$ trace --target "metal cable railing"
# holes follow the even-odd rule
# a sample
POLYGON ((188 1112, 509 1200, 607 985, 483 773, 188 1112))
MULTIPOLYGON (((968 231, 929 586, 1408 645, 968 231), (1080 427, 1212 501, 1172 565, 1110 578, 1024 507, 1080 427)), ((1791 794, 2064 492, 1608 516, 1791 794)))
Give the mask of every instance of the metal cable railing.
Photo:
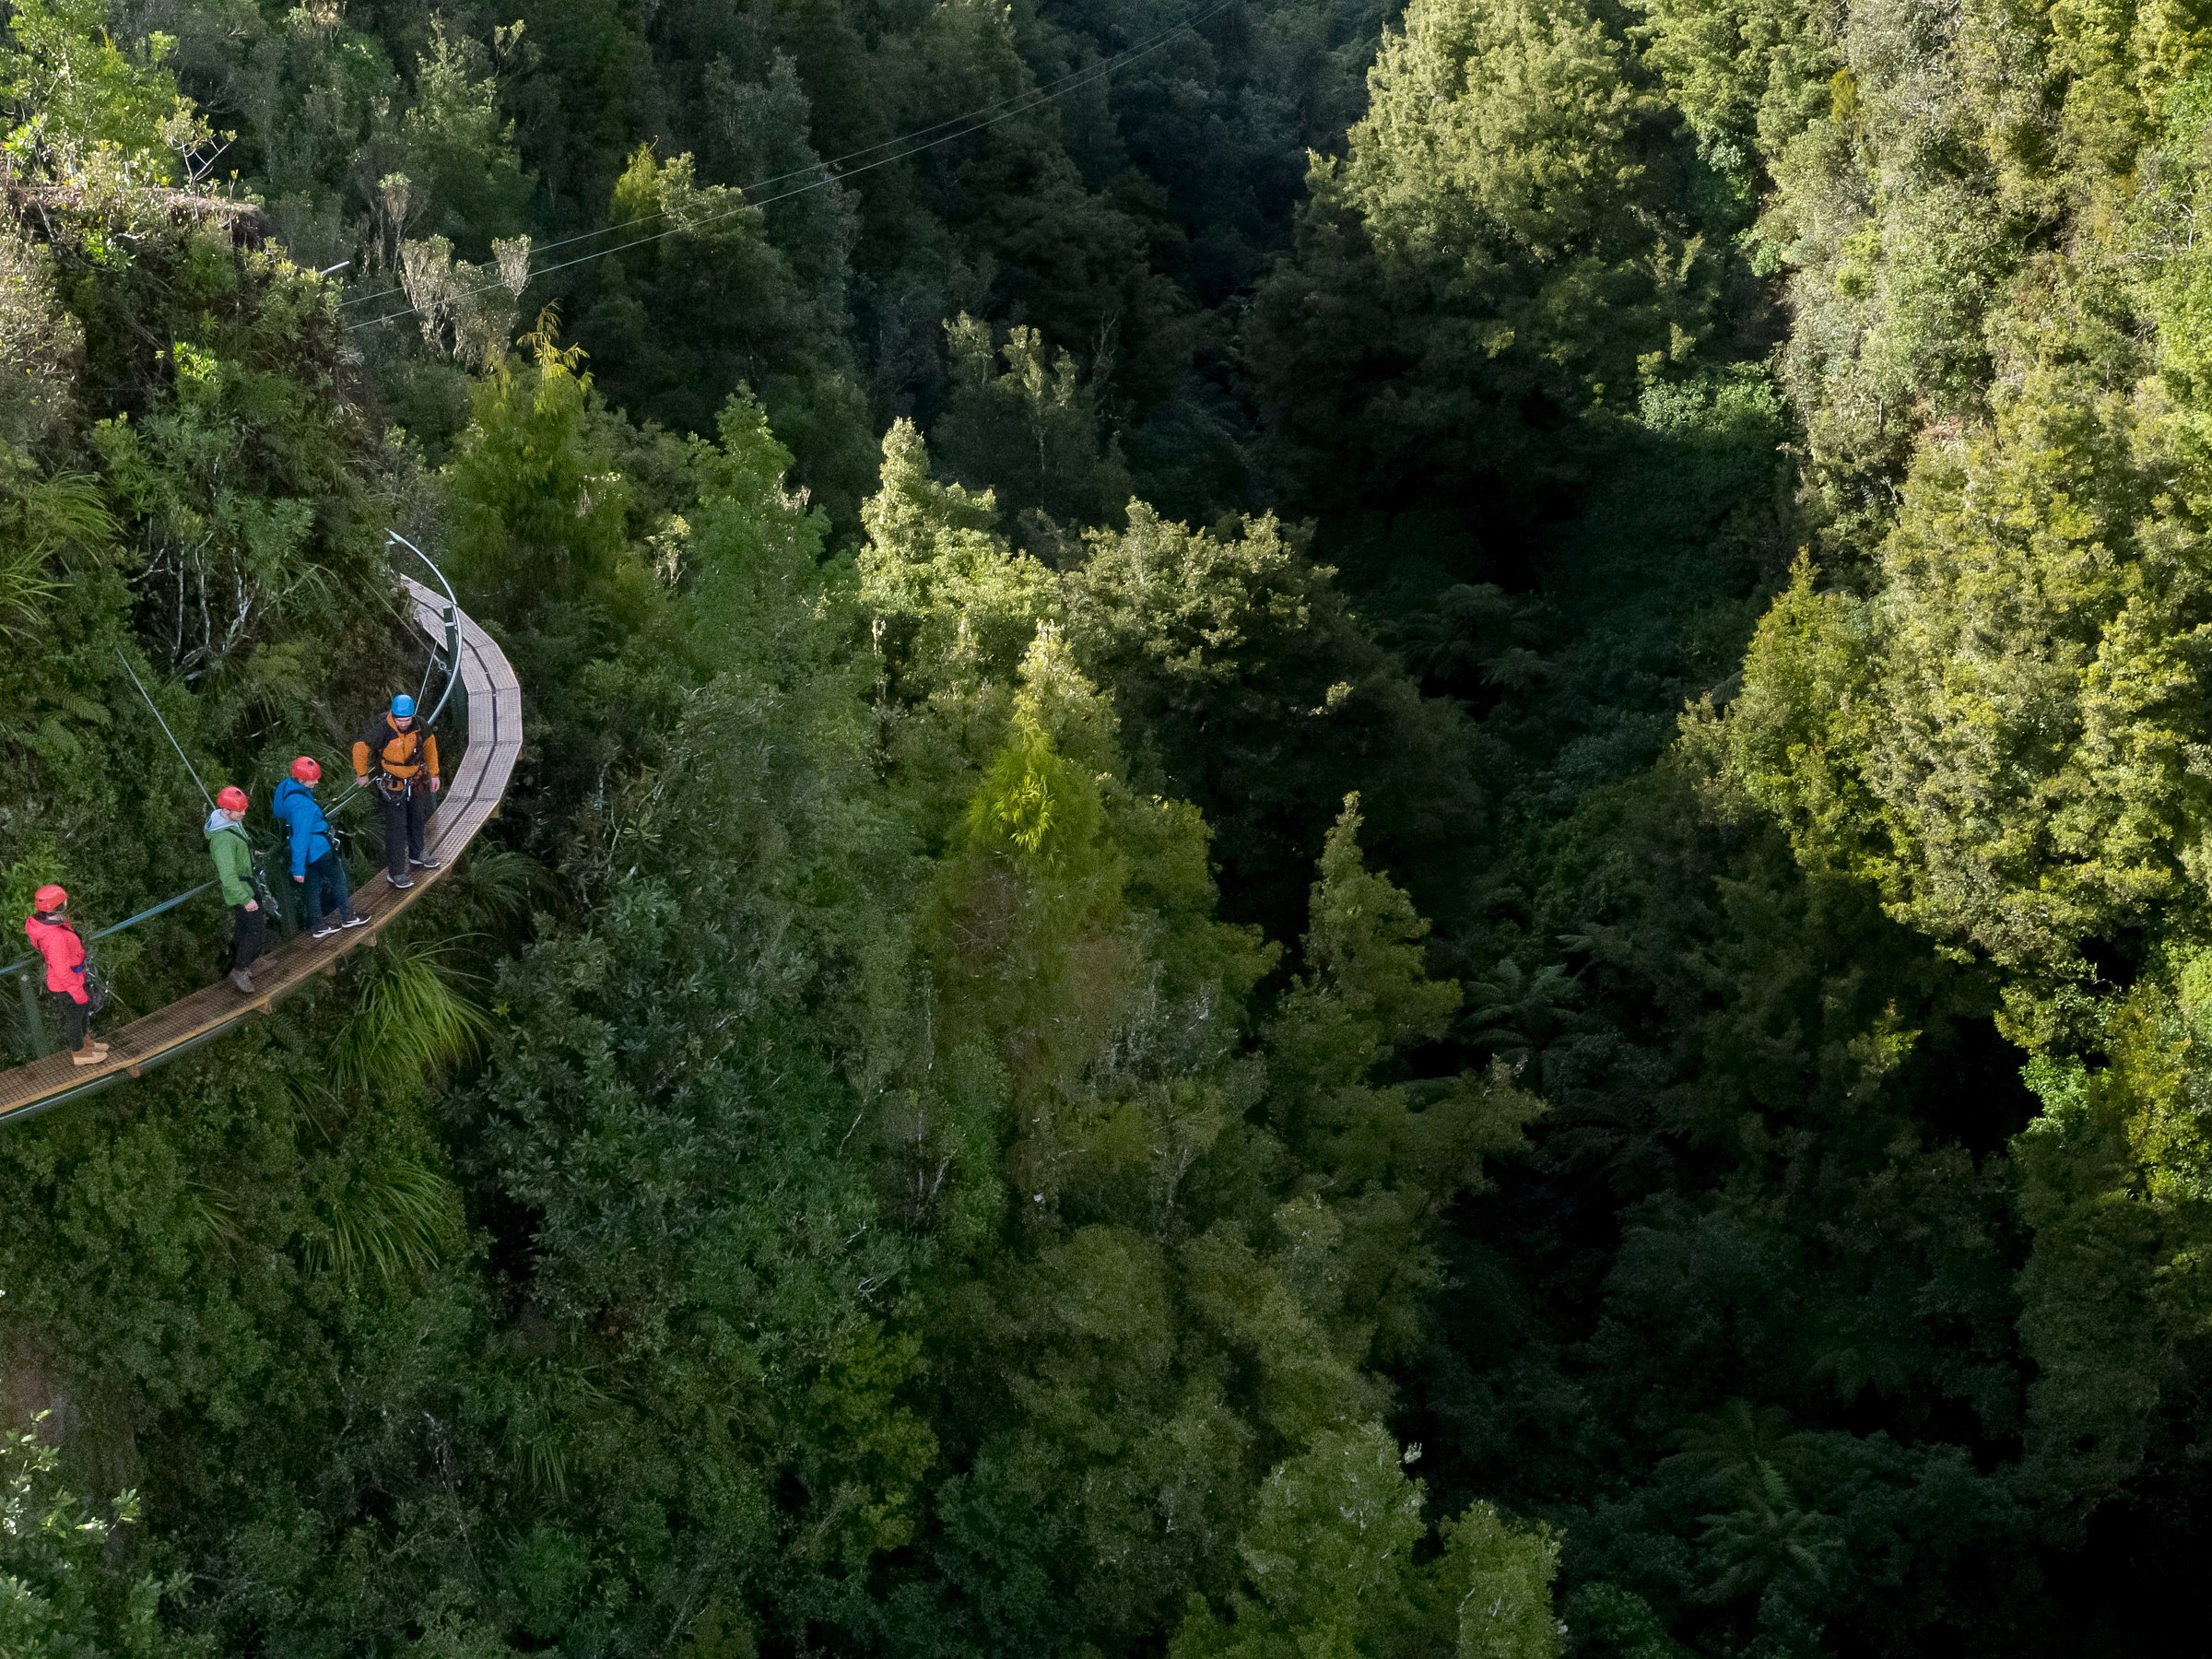
MULTIPOLYGON (((435 707, 421 724, 429 731, 445 710, 460 679, 458 602, 452 586, 438 566, 412 542, 387 527, 387 545, 406 549, 430 570, 445 597, 445 681, 435 707)), ((53 1049, 40 1005, 38 973, 43 959, 34 954, 0 966, 0 975, 16 978, 26 1040, 35 1055, 44 1058, 53 1049)), ((267 859, 278 849, 274 839, 253 846, 256 888, 271 907, 271 917, 280 936, 288 938, 296 931, 289 894, 282 883, 271 884, 264 875, 267 859)), ((88 935, 87 946, 143 924, 218 888, 220 883, 210 880, 88 935)), ((356 784, 332 804, 324 818, 333 822, 347 813, 356 800, 371 793, 356 784)), ((422 690, 427 693, 429 678, 438 666, 439 655, 434 649, 424 673, 422 690)))

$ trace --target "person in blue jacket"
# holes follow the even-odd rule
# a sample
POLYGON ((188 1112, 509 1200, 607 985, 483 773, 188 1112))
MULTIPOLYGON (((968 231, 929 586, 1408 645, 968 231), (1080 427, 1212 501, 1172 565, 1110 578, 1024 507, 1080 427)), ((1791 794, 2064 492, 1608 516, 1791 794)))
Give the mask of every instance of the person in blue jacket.
POLYGON ((289 778, 278 785, 272 799, 272 812, 288 831, 292 880, 304 886, 307 923, 316 939, 325 938, 340 930, 368 924, 352 912, 347 874, 327 820, 313 794, 322 768, 312 757, 300 756, 291 765, 289 778), (334 921, 326 910, 326 900, 336 914, 334 921))

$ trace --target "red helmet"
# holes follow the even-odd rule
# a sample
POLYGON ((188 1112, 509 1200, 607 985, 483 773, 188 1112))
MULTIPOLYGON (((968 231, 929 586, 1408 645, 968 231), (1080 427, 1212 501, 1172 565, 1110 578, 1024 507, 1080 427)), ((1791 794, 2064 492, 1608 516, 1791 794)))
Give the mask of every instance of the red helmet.
POLYGON ((291 763, 290 775, 294 780, 310 784, 319 782, 322 772, 321 765, 312 757, 303 755, 299 757, 291 763))
POLYGON ((227 812, 244 813, 249 807, 249 798, 243 790, 236 786, 228 786, 219 791, 216 798, 218 806, 227 812))
POLYGON ((33 907, 40 912, 52 912, 64 908, 68 901, 68 893, 58 885, 49 884, 39 888, 33 896, 33 907))

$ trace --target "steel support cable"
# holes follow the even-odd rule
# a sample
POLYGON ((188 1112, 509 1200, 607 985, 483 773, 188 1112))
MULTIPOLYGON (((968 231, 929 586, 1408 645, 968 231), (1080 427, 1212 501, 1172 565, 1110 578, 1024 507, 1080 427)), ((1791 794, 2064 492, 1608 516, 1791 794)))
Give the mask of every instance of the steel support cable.
MULTIPOLYGON (((747 194, 817 171, 844 168, 879 151, 929 138, 946 128, 972 122, 981 124, 951 135, 957 137, 996 123, 984 117, 1003 119, 1027 112, 1107 76, 1178 36, 1194 29, 1235 2, 1226 0, 1188 21, 1173 25, 1102 61, 1071 70, 1055 79, 921 129, 735 187, 747 194), (1007 111, 1006 106, 1018 103, 1020 108, 1007 111)), ((670 210, 663 209, 618 226, 611 223, 532 247, 533 255, 552 251, 666 218, 670 210)), ((803 189, 776 196, 775 201, 843 179, 933 147, 933 143, 812 182, 803 189)), ((351 295, 339 301, 340 309, 369 303, 404 291, 404 283, 370 293, 351 295)))
MULTIPOLYGON (((966 128, 841 173, 755 201, 742 201, 735 206, 613 247, 557 263, 530 273, 531 280, 734 218, 911 158, 994 126, 1112 75, 1121 67, 1227 9, 1237 0, 1223 1, 1142 48, 1088 71, 1086 79, 966 128)), ((367 320, 346 324, 346 332, 356 332, 418 313, 422 308, 409 305, 367 320)), ((449 300, 464 299, 506 288, 504 281, 491 281, 445 296, 449 300)))
MULTIPOLYGON (((241 999, 223 980, 202 987, 112 1031, 114 1052, 83 1073, 33 1038, 43 1057, 0 1074, 0 1124, 15 1124, 124 1081, 203 1047, 328 973, 356 947, 371 942, 446 871, 433 867, 406 890, 372 888, 359 900, 369 929, 317 943, 297 937, 273 953, 269 975, 254 996, 241 999)), ((438 815, 432 845, 449 868, 500 809, 522 747, 521 684, 495 641, 464 614, 461 620, 465 685, 473 704, 480 692, 484 702, 481 729, 473 719, 469 752, 460 765, 446 811, 438 815)), ((417 581, 401 578, 416 601, 418 625, 435 641, 445 623, 441 595, 417 581)), ((29 976, 18 979, 32 1029, 41 1024, 29 976)))
MULTIPOLYGON (((446 598, 448 680, 436 709, 424 724, 426 728, 441 713, 459 677, 457 629, 458 600, 445 574, 427 554, 394 531, 386 529, 390 541, 414 553, 434 574, 446 598)), ((211 881, 166 900, 86 936, 86 943, 92 944, 151 920, 216 889, 220 883, 211 881)), ((211 808, 215 806, 197 772, 129 662, 119 650, 117 656, 211 808)), ((356 783, 332 803, 324 816, 335 820, 367 793, 356 783)), ((0 966, 0 979, 37 968, 42 959, 34 954, 0 966)), ((253 843, 257 857, 265 861, 276 848, 274 841, 266 844, 253 843)))
POLYGON ((182 746, 123 651, 118 647, 115 654, 189 774, 210 811, 215 810, 216 803, 182 746))
MULTIPOLYGON (((446 651, 448 670, 446 683, 437 704, 422 724, 426 729, 434 725, 447 705, 460 677, 458 623, 460 609, 456 594, 441 569, 415 544, 388 526, 386 532, 389 545, 400 547, 414 554, 432 573, 445 596, 446 651)), ((423 686, 427 691, 429 673, 436 659, 434 652, 431 660, 426 666, 423 686)))

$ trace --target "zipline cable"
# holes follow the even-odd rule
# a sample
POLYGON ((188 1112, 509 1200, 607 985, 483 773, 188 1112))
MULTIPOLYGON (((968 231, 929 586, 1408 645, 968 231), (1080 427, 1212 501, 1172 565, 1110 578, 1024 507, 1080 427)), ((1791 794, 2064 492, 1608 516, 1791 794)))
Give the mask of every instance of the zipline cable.
POLYGON ((174 749, 201 794, 211 813, 216 810, 216 803, 173 733, 122 650, 117 648, 115 654, 174 749))
MULTIPOLYGON (((969 127, 840 173, 756 201, 741 201, 736 206, 605 249, 530 272, 532 279, 681 234, 824 187, 912 157, 991 127, 1099 80, 1229 8, 1237 0, 1220 0, 1219 4, 1147 43, 1089 72, 1089 78, 1077 85, 1065 85, 1054 91, 969 127)), ((345 332, 355 332, 419 312, 420 307, 411 305, 365 321, 347 324, 345 332)), ((450 300, 465 299, 507 286, 503 281, 492 281, 446 296, 450 300)), ((569 241, 586 240, 591 232, 569 241)))
MULTIPOLYGON (((747 194, 816 171, 841 168, 880 151, 930 137, 947 128, 995 115, 1010 104, 1019 103, 1021 108, 1006 112, 1007 115, 1022 113, 1111 74, 1181 34, 1194 29, 1232 3, 1228 0, 1187 22, 1173 25, 1101 61, 1073 69, 1062 76, 924 128, 735 187, 747 194)), ((619 226, 610 224, 533 246, 533 253, 546 253, 665 218, 670 210, 663 209, 619 226)), ((404 283, 379 290, 348 296, 340 301, 340 309, 369 302, 404 291, 404 283)), ((850 173, 816 182, 830 182, 850 173)), ((865 167, 852 170, 855 173, 870 170, 865 167)))
MULTIPOLYGON (((1228 7, 1234 0, 1227 0, 1187 22, 1174 25, 1098 64, 1085 65, 1052 81, 922 129, 736 187, 748 193, 818 171, 841 168, 879 151, 924 139, 948 127, 972 122, 980 123, 950 136, 958 137, 1035 108, 1108 76, 1181 34, 1193 29, 1228 7), (1019 108, 1008 110, 1005 106, 1018 103, 1019 108)), ((609 224, 535 246, 533 253, 547 252, 668 217, 669 209, 663 209, 620 226, 609 224)), ((932 144, 900 151, 899 155, 815 182, 806 188, 813 188, 935 147, 932 144)), ((350 296, 340 301, 340 308, 373 301, 404 291, 404 283, 370 293, 350 296)), ((771 199, 782 200, 804 191, 793 191, 771 199)))

